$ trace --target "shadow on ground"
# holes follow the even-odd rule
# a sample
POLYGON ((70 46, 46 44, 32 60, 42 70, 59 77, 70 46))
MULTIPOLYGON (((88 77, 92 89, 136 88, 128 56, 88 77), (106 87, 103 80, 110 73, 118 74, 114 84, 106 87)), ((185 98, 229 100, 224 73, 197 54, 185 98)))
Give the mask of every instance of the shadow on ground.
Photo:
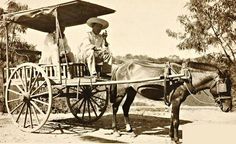
MULTIPOLYGON (((57 134, 67 133, 65 134, 76 134, 80 135, 86 133, 90 133, 95 132, 102 129, 106 131, 111 131, 111 125, 112 115, 105 115, 98 120, 98 121, 88 125, 84 125, 78 122, 79 121, 75 118, 70 118, 55 120, 50 121, 48 127, 50 130, 46 132, 49 133, 53 133, 56 131, 61 131, 57 134)), ((132 126, 136 135, 156 135, 162 137, 168 137, 169 130, 170 120, 169 118, 158 117, 154 116, 145 116, 134 114, 130 114, 130 118, 132 126)), ((87 139, 91 141, 94 141, 104 143, 122 143, 119 141, 115 141, 98 137, 88 136, 83 136, 80 138, 85 139, 87 139)), ((121 134, 125 135, 125 126, 122 113, 117 115, 118 127, 121 132, 121 134)), ((180 121, 180 125, 185 125, 183 124, 191 123, 191 121, 181 120, 180 121)), ((182 130, 179 130, 179 137, 182 138, 182 130)))

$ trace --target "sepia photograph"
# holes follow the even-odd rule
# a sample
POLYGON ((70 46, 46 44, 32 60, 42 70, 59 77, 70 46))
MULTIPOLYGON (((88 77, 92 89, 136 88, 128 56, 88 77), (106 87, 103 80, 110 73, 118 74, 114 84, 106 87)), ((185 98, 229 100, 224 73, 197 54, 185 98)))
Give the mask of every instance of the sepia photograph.
POLYGON ((210 144, 235 143, 236 117, 236 6, 235 0, 111 0, 0 0, 0 143, 32 144, 59 143, 69 143, 92 144, 102 143, 169 144, 210 144))

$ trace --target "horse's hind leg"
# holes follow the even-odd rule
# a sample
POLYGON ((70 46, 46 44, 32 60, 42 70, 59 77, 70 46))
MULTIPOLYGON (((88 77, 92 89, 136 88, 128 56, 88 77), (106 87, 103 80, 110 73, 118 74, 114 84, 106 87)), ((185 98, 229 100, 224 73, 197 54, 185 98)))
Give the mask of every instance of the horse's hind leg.
POLYGON ((131 88, 127 89, 127 97, 122 107, 123 109, 124 116, 124 120, 126 125, 126 131, 128 132, 132 132, 132 128, 130 124, 129 117, 129 111, 131 104, 132 104, 136 94, 136 92, 133 88, 129 87, 131 88))

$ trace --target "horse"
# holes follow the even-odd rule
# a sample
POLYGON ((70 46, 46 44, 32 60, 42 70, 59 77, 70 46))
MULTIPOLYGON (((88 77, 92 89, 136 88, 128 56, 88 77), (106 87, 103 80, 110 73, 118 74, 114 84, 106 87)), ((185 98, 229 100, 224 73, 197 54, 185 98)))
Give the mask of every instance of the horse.
MULTIPOLYGON (((195 94, 200 91, 208 89, 212 95, 218 105, 223 112, 229 112, 232 108, 231 88, 232 84, 230 77, 230 73, 226 70, 219 69, 215 66, 209 64, 193 62, 189 62, 185 64, 190 72, 191 77, 187 80, 178 80, 171 85, 169 85, 166 92, 170 96, 166 99, 169 99, 169 105, 171 105, 171 119, 170 126, 169 135, 171 139, 177 142, 179 141, 178 131, 179 123, 179 116, 180 106, 185 100, 189 95, 195 94)), ((120 104, 124 97, 127 95, 123 105, 123 114, 127 132, 133 132, 132 128, 130 124, 129 115, 129 111, 131 104, 132 104, 137 93, 147 98, 154 100, 166 100, 163 93, 165 88, 162 82, 157 81, 151 82, 134 83, 122 84, 115 84, 110 87, 110 100, 112 104, 113 115, 112 120, 112 124, 113 132, 119 135, 117 125, 116 115, 120 104)), ((137 61, 132 61, 119 65, 116 69, 112 71, 112 80, 134 80, 152 77, 158 77, 164 73, 165 71, 163 64, 156 64, 147 62, 137 61)), ((181 71, 182 65, 175 63, 170 64, 176 73, 181 71)))

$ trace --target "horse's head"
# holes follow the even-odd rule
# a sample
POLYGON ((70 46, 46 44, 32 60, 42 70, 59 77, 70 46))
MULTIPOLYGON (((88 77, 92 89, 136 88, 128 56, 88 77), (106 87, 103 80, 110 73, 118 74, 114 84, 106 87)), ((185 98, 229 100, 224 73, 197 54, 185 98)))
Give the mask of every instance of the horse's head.
POLYGON ((230 74, 228 70, 219 70, 218 73, 217 77, 215 77, 213 82, 212 83, 210 87, 210 92, 213 96, 216 102, 219 106, 223 112, 229 112, 232 108, 232 102, 231 91, 232 83, 230 78, 230 74))
POLYGON ((206 89, 210 89, 210 92, 213 96, 215 100, 215 101, 219 106, 223 112, 229 112, 232 108, 232 104, 231 89, 232 85, 231 78, 229 71, 225 69, 220 69, 213 65, 207 63, 189 62, 188 61, 188 66, 189 68, 193 68, 193 72, 195 71, 196 73, 193 79, 198 80, 200 80, 194 84, 193 84, 195 88, 194 89, 196 92, 202 90, 206 89))

